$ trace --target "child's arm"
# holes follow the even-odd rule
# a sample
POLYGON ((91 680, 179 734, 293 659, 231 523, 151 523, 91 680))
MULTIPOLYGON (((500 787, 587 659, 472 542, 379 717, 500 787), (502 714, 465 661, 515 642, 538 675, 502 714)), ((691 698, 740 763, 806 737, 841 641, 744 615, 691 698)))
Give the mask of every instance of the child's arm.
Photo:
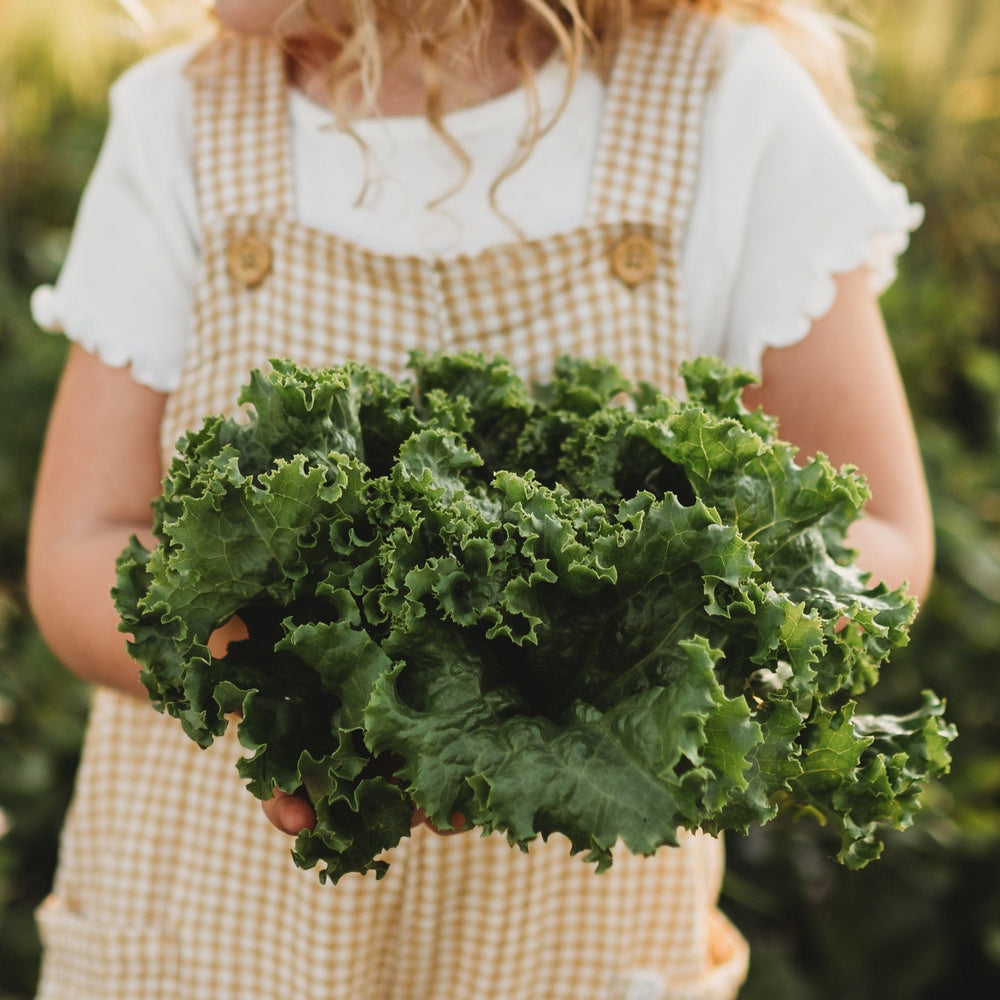
POLYGON ((747 403, 778 416, 780 435, 800 447, 804 456, 823 451, 835 465, 853 464, 866 476, 872 493, 864 518, 854 524, 849 539, 858 552, 858 564, 892 587, 907 581, 913 594, 923 598, 930 585, 934 554, 933 524, 925 479, 908 405, 877 302, 870 290, 867 271, 863 268, 838 278, 838 294, 832 310, 814 324, 805 339, 786 348, 770 348, 764 353, 762 385, 746 390, 747 403))
POLYGON ((152 543, 150 502, 161 490, 159 432, 166 396, 135 381, 126 369, 111 368, 78 346, 72 345, 52 411, 38 477, 28 545, 27 571, 29 598, 39 628, 51 649, 72 671, 85 679, 144 697, 136 663, 128 656, 110 593, 115 577, 115 562, 131 534, 136 533, 148 547, 152 543))

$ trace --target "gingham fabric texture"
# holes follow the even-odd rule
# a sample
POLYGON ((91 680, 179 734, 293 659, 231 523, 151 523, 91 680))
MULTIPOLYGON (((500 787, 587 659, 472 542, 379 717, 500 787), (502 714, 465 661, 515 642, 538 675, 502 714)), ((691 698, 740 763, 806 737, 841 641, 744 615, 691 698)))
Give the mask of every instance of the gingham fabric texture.
MULTIPOLYGON (((440 836, 420 826, 392 852, 386 878, 347 876, 334 888, 292 865, 288 838, 271 827, 238 778, 233 762, 241 752, 233 729, 206 752, 187 740, 177 723, 122 695, 96 692, 74 800, 65 827, 55 891, 38 913, 46 951, 38 1000, 424 1000, 456 996, 490 1000, 732 1000, 746 972, 747 946, 715 906, 722 877, 722 843, 705 835, 681 834, 681 844, 645 859, 618 850, 612 869, 598 877, 558 835, 522 854, 499 836, 440 836)), ((695 178, 701 108, 718 56, 710 21, 685 11, 627 34, 612 73, 587 225, 571 232, 444 260, 379 256, 292 220, 286 86, 281 55, 271 42, 227 38, 211 44, 195 74, 196 164, 203 222, 204 264, 196 302, 196 334, 181 386, 170 398, 162 438, 166 458, 183 430, 210 412, 230 411, 250 369, 279 354, 317 365, 354 357, 401 376, 409 349, 467 348, 506 354, 526 377, 544 379, 560 354, 610 357, 630 376, 675 389, 686 338, 677 279, 677 253, 695 178), (635 285, 621 280, 609 261, 622 239, 639 236, 653 248, 652 273, 635 285), (249 285, 234 278, 226 259, 233 240, 250 235, 267 245, 268 265, 249 285)))

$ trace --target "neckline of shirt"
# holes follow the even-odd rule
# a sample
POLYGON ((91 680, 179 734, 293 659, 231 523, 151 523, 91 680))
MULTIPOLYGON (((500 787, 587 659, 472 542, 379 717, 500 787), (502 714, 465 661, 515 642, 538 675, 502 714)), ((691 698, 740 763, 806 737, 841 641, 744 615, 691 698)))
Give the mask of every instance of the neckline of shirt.
MULTIPOLYGON (((492 99, 448 113, 443 120, 444 128, 456 139, 471 138, 478 134, 495 131, 509 124, 519 125, 525 121, 528 105, 525 86, 518 86, 492 99)), ((397 141, 425 141, 435 131, 424 115, 404 115, 370 116, 353 123, 352 128, 360 138, 390 132, 397 141)), ((535 74, 538 104, 544 124, 549 116, 557 110, 564 97, 569 68, 562 58, 554 55, 535 74)), ((297 89, 290 89, 290 107, 296 123, 320 131, 340 132, 332 112, 297 89)), ((593 70, 583 68, 579 76, 595 75, 593 70)))

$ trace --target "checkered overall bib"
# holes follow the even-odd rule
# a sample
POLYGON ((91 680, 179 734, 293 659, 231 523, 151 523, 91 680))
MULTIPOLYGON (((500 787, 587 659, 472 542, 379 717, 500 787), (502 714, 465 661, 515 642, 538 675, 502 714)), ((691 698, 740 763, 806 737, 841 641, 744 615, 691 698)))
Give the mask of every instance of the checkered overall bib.
MULTIPOLYGON (((347 876, 335 887, 292 865, 289 838, 271 827, 233 767, 241 751, 233 731, 205 752, 187 739, 177 722, 115 692, 96 692, 76 793, 66 825, 55 892, 38 913, 47 951, 39 1000, 510 1000, 730 1000, 746 971, 746 945, 715 907, 722 871, 722 844, 704 835, 681 834, 681 845, 642 859, 618 850, 613 867, 599 877, 558 835, 522 854, 499 835, 440 836, 420 826, 392 852, 387 877, 347 876)), ((412 347, 505 354, 526 378, 545 380, 561 354, 611 358, 628 375, 674 391, 686 342, 677 252, 695 185, 702 105, 718 53, 710 20, 680 11, 669 19, 629 30, 612 73, 586 223, 571 232, 446 259, 380 255, 301 225, 293 218, 287 92, 281 53, 271 41, 225 38, 211 44, 195 77, 195 152, 204 248, 194 336, 180 386, 168 401, 162 440, 166 457, 182 432, 210 412, 230 411, 249 370, 280 354, 314 366, 357 358, 399 377, 412 347)))

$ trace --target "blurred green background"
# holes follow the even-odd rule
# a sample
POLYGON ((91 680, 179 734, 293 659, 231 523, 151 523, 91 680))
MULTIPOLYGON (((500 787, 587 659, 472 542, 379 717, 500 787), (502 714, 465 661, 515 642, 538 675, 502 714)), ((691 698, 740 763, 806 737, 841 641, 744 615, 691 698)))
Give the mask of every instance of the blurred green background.
MULTIPOLYGON (((935 504, 939 558, 935 587, 917 623, 910 646, 893 660, 869 701, 872 708, 905 711, 918 706, 920 689, 930 686, 949 701, 949 716, 960 730, 951 776, 928 790, 927 806, 914 829, 889 836, 884 857, 860 873, 847 873, 830 861, 827 834, 811 822, 778 821, 746 837, 731 837, 724 906, 753 944, 752 970, 741 1000, 919 1000, 983 994, 983 986, 1000 987, 1000 285, 1000 4, 996 0, 874 0, 862 5, 877 43, 859 82, 875 98, 884 161, 928 213, 883 304, 916 417, 935 504)), ((39 953, 31 912, 50 887, 60 826, 76 764, 88 693, 50 658, 33 628, 22 591, 24 537, 36 458, 65 344, 34 329, 29 313, 29 291, 57 275, 79 198, 103 137, 108 82, 140 55, 177 37, 197 14, 198 0, 0 0, 0 1000, 31 997, 39 953)))

